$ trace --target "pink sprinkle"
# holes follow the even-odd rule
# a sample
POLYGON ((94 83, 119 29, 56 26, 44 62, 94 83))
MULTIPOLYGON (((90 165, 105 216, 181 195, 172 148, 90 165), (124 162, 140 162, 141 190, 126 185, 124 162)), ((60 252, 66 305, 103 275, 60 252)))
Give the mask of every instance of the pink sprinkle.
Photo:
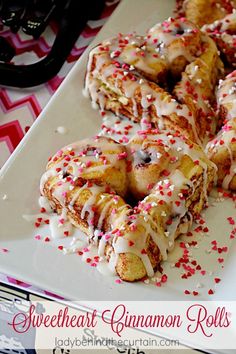
POLYGON ((94 217, 93 219, 92 217, 89 221, 89 225, 94 225, 95 223, 94 217))
POLYGON ((128 155, 127 156, 127 152, 122 152, 124 153, 121 153, 117 155, 119 161, 120 160, 125 159, 128 155))
POLYGON ((63 154, 63 151, 61 150, 60 149, 57 153, 57 154, 60 158, 63 154))
POLYGON ((40 240, 41 238, 41 236, 40 235, 36 235, 35 238, 36 240, 40 240))
POLYGON ((60 220, 59 218, 59 223, 62 224, 64 224, 65 220, 66 219, 61 218, 60 220))
POLYGON ((122 283, 121 279, 117 279, 114 281, 118 284, 121 284, 122 283))
POLYGON ((136 231, 137 229, 137 225, 133 223, 130 225, 130 230, 132 231, 136 231))
POLYGON ((9 250, 5 248, 2 248, 2 252, 5 253, 9 252, 9 250))
POLYGON ((65 191, 66 192, 62 192, 62 196, 65 198, 66 198, 67 192, 65 191))
POLYGON ((92 163, 90 160, 86 162, 86 167, 91 167, 92 163))
POLYGON ((89 252, 89 249, 87 248, 83 248, 83 252, 89 252))
POLYGON ((93 267, 96 267, 98 265, 95 263, 91 263, 92 268, 93 267))
POLYGON ((200 274, 201 273, 203 276, 207 273, 206 272, 205 270, 201 270, 200 274))
POLYGON ((144 210, 148 212, 152 207, 151 203, 146 203, 143 208, 144 210))
POLYGON ((122 139, 124 143, 128 143, 129 141, 129 139, 125 136, 123 136, 122 139))
POLYGON ((166 282, 168 278, 166 274, 163 274, 161 278, 161 282, 164 283, 166 282))
POLYGON ((109 240, 111 237, 111 236, 107 234, 106 236, 105 234, 105 240, 109 240))
POLYGON ((156 282, 156 284, 154 284, 158 287, 161 287, 161 282, 156 282))
POLYGON ((230 225, 235 225, 235 222, 233 218, 232 217, 228 217, 227 219, 230 225))

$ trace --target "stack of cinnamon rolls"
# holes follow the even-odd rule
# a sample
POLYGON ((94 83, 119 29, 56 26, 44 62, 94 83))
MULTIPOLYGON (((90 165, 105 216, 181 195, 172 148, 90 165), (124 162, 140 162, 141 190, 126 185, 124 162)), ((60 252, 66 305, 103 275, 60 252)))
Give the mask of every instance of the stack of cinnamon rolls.
MULTIPOLYGON (((229 68, 229 58, 222 57, 217 47, 219 43, 213 38, 206 23, 196 23, 193 18, 189 22, 190 4, 195 5, 198 1, 184 1, 185 17, 171 18, 149 29, 145 36, 134 34, 120 35, 103 42, 90 51, 85 80, 85 90, 94 105, 103 112, 110 111, 120 117, 125 117, 136 124, 141 124, 138 133, 133 136, 125 146, 110 137, 98 136, 74 143, 60 150, 51 158, 41 179, 41 194, 47 198, 55 211, 66 216, 71 223, 83 231, 88 239, 88 243, 97 245, 99 255, 120 278, 126 281, 134 281, 153 276, 161 261, 166 259, 169 251, 173 249, 176 237, 188 231, 207 203, 209 192, 215 183, 227 189, 236 190, 236 72, 231 72, 225 78, 225 59, 229 68)), ((217 14, 211 21, 223 21, 217 14)))

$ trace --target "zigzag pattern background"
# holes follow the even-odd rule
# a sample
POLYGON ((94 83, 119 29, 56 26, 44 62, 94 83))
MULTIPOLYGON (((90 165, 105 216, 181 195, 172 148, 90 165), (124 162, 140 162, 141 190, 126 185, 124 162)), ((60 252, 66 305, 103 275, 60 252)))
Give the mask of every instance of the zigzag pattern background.
MULTIPOLYGON (((99 20, 88 22, 63 66, 60 71, 53 79, 37 88, 33 88, 32 90, 0 88, 0 168, 3 165, 20 141, 51 97, 60 85, 64 78, 106 21, 117 5, 119 1, 113 1, 107 4, 99 20)), ((20 31, 16 34, 14 34, 6 28, 0 25, 0 35, 8 40, 14 47, 16 51, 16 55, 13 62, 16 64, 29 64, 38 60, 47 55, 50 50, 54 40, 56 32, 55 24, 52 25, 46 29, 42 37, 37 40, 35 40, 20 31)))
MULTIPOLYGON (((117 5, 120 0, 114 0, 107 4, 99 20, 95 21, 89 21, 78 39, 67 60, 58 74, 53 79, 37 88, 31 90, 0 88, 0 168, 5 162, 27 132, 34 121, 50 99, 74 64, 104 24, 117 5)), ((28 64, 32 63, 45 56, 49 52, 54 40, 56 31, 54 25, 48 27, 41 38, 36 41, 21 32, 13 34, 8 30, 0 25, 0 35, 7 39, 15 47, 17 55, 14 59, 14 63, 19 64, 23 63, 28 64)), ((0 273, 0 280, 13 285, 28 288, 32 288, 38 292, 42 292, 46 295, 48 295, 60 298, 56 295, 40 289, 36 289, 30 285, 0 273)))

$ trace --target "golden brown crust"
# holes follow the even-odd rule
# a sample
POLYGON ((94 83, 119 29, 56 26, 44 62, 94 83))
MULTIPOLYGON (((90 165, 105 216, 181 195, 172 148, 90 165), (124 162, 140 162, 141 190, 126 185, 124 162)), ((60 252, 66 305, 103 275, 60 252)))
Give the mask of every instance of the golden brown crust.
POLYGON ((122 46, 113 52, 114 43, 112 42, 104 48, 103 43, 90 52, 86 78, 86 89, 90 95, 93 103, 97 103, 102 110, 109 110, 120 116, 125 116, 138 123, 144 118, 151 123, 153 128, 176 131, 201 145, 207 136, 214 133, 216 125, 216 118, 212 106, 215 102, 214 89, 223 71, 223 65, 219 57, 215 42, 186 20, 177 20, 169 19, 161 24, 156 25, 148 31, 144 45, 137 48, 138 52, 129 50, 136 45, 130 44, 129 39, 120 39, 122 46), (150 51, 157 57, 156 69, 158 74, 164 78, 167 69, 170 75, 172 71, 172 77, 179 78, 182 71, 182 78, 171 94, 157 84, 168 85, 147 75, 147 71, 150 66, 149 59, 145 54, 150 51), (197 92, 189 92, 188 84, 198 88, 197 92), (192 71, 198 66, 199 68, 197 75, 193 75, 192 71), (196 80, 200 80, 203 84, 196 84, 196 80), (166 63, 166 67, 162 66, 163 59, 166 63), (127 44, 122 44, 126 40, 127 44))
POLYGON ((186 18, 197 26, 201 27, 206 24, 209 24, 217 20, 224 18, 227 14, 231 13, 233 8, 232 3, 235 8, 236 2, 234 1, 230 2, 221 0, 207 0, 209 1, 201 0, 185 0, 184 3, 184 9, 186 18))
POLYGON ((155 130, 143 131, 144 136, 136 136, 131 143, 124 147, 107 138, 98 137, 73 144, 60 150, 50 160, 41 181, 41 192, 49 201, 54 210, 59 214, 66 216, 73 225, 83 231, 87 236, 89 242, 93 243, 96 229, 102 234, 97 238, 98 245, 104 243, 104 256, 110 264, 115 261, 116 273, 125 281, 135 281, 153 273, 158 267, 169 247, 166 237, 171 219, 179 218, 176 229, 170 239, 172 246, 175 238, 190 227, 193 218, 199 215, 206 202, 206 195, 214 177, 214 169, 198 145, 194 145, 189 141, 184 141, 179 136, 175 136, 175 140, 180 139, 172 149, 176 151, 177 146, 188 149, 195 148, 194 157, 199 156, 200 165, 195 163, 191 157, 182 152, 177 166, 171 165, 171 160, 167 158, 166 170, 170 170, 170 182, 160 174, 163 168, 157 158, 157 153, 164 150, 162 144, 167 139, 166 146, 169 150, 169 156, 172 157, 171 144, 175 144, 171 135, 160 134, 155 130), (118 193, 125 195, 128 187, 128 193, 137 191, 137 196, 140 191, 140 171, 142 180, 148 183, 152 180, 156 182, 144 200, 132 209, 118 193), (144 174, 139 170, 140 165, 135 157, 131 158, 135 146, 136 152, 143 143, 146 148, 154 153, 154 160, 149 162, 144 174), (130 167, 137 176, 136 187, 131 185, 132 174, 130 167), (171 193, 167 198, 161 193, 164 188, 171 193), (178 208, 173 214, 173 205, 177 197, 178 208), (177 181, 175 194, 171 197, 174 189, 169 186, 177 181), (115 182, 113 176, 120 176, 115 182), (208 166, 205 172, 202 166, 208 166), (104 241, 103 236, 109 237, 104 241), (178 171, 176 176, 176 167, 178 171))
POLYGON ((206 149, 208 157, 215 163, 218 169, 218 177, 217 182, 218 186, 235 191, 236 189, 236 118, 228 121, 226 125, 223 126, 221 130, 216 137, 210 142, 208 144, 206 149))

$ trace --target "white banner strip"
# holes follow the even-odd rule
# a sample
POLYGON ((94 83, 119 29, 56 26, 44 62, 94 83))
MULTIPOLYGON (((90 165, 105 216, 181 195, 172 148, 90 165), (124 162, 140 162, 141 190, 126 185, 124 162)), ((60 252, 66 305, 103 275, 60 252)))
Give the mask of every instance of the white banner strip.
MULTIPOLYGON (((71 302, 61 304, 56 302, 39 300, 26 304, 7 308, 7 304, 1 303, 0 314, 7 312, 7 323, 1 328, 0 341, 0 349, 6 349, 6 338, 18 338, 19 342, 23 343, 26 349, 32 348, 32 342, 36 349, 60 348, 69 349, 112 349, 133 348, 141 350, 150 349, 182 349, 186 346, 192 348, 204 350, 213 353, 219 351, 226 354, 227 350, 236 348, 236 302, 152 302, 148 301, 138 302, 85 302, 81 303, 71 302)), ((8 344, 14 347, 14 342, 8 344)))

